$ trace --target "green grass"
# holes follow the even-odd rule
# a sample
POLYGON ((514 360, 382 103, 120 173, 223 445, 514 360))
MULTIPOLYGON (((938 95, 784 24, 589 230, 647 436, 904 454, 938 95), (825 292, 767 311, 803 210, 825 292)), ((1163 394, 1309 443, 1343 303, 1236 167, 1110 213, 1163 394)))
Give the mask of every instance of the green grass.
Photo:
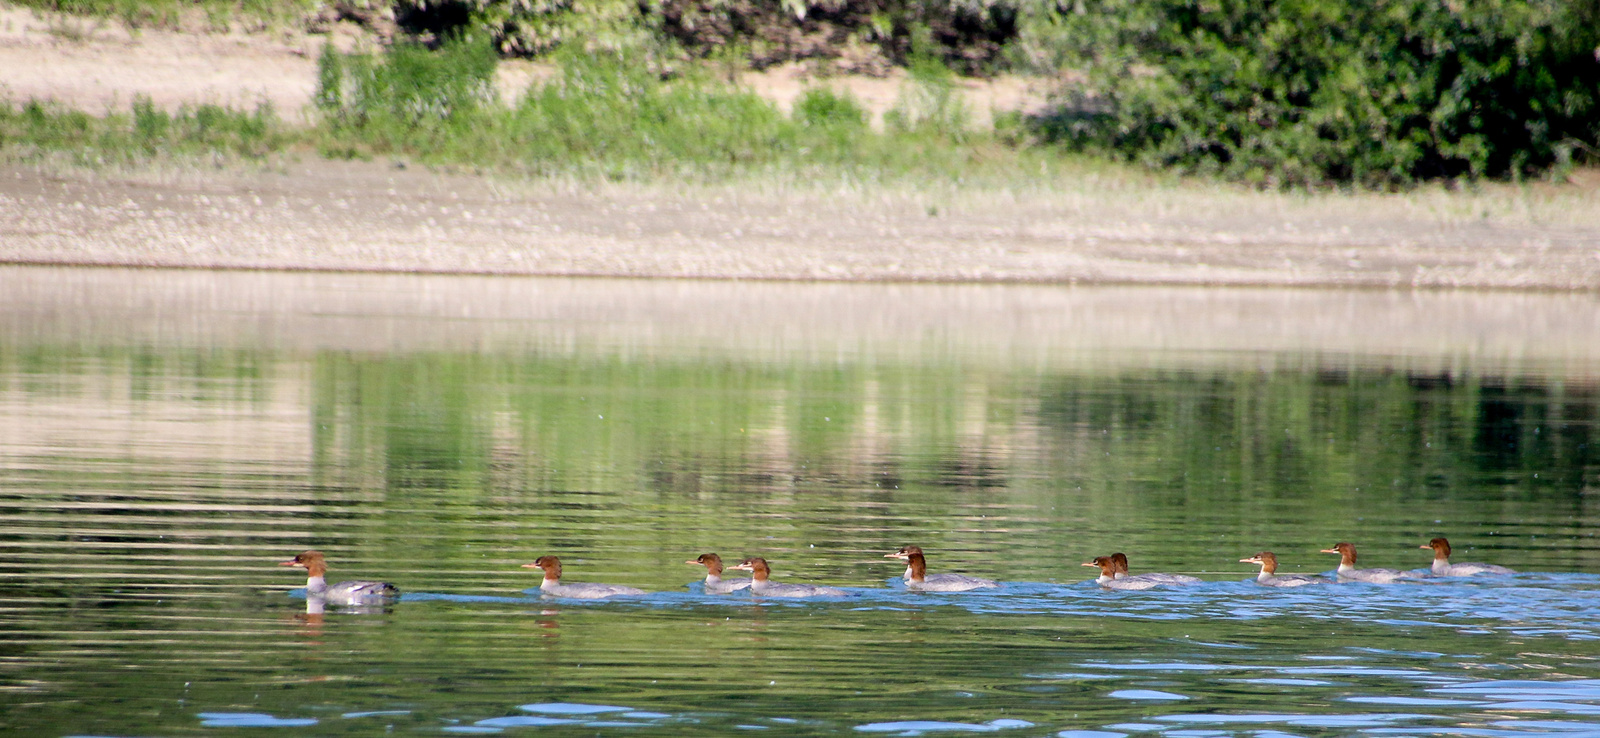
POLYGON ((0 100, 0 158, 16 161, 63 156, 76 165, 91 166, 140 164, 163 159, 188 160, 222 160, 259 159, 284 150, 304 135, 285 126, 268 104, 246 112, 214 105, 183 106, 173 113, 158 108, 147 98, 136 98, 127 111, 110 111, 101 117, 36 100, 22 103, 0 100))
POLYGON ((319 0, 9 0, 13 5, 81 17, 114 19, 131 28, 178 28, 188 13, 202 15, 208 25, 214 28, 225 28, 234 22, 244 22, 257 27, 280 25, 298 18, 325 4, 319 0))
POLYGON ((789 112, 707 68, 690 68, 668 81, 651 71, 652 61, 627 54, 559 54, 560 74, 532 85, 512 103, 500 102, 491 85, 498 59, 488 45, 463 41, 435 50, 400 44, 380 54, 344 54, 326 49, 320 60, 316 121, 308 126, 291 126, 268 107, 247 111, 210 105, 186 106, 168 113, 141 97, 128 108, 94 115, 43 102, 0 102, 0 159, 15 161, 48 157, 80 166, 123 166, 155 161, 238 161, 313 150, 328 158, 396 158, 436 166, 521 176, 652 183, 798 182, 1000 184, 1037 181, 1083 161, 1081 157, 1031 143, 1019 116, 1002 116, 997 129, 973 129, 951 77, 936 71, 915 74, 881 126, 873 126, 865 107, 850 94, 823 87, 807 90, 789 112))
POLYGON ((315 134, 320 151, 327 156, 411 158, 426 164, 523 174, 633 181, 721 181, 769 176, 847 178, 872 181, 940 179, 957 182, 973 177, 1030 178, 1073 156, 1034 144, 1020 116, 1003 116, 994 129, 975 129, 951 75, 940 67, 916 68, 899 101, 878 127, 871 126, 864 105, 847 93, 819 86, 804 93, 789 113, 708 67, 682 69, 669 81, 652 71, 655 61, 634 52, 556 54, 560 73, 531 85, 516 101, 504 105, 490 93, 496 58, 488 44, 463 39, 434 52, 402 44, 381 56, 341 54, 327 49, 321 57, 317 102, 323 119, 315 134))

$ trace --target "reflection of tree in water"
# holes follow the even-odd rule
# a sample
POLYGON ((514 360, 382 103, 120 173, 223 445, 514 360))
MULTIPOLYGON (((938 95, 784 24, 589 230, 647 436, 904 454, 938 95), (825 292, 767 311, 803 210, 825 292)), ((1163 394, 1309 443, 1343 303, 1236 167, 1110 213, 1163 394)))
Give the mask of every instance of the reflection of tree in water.
POLYGON ((1046 384, 1040 394, 1039 421, 1050 435, 1048 457, 1064 474, 1090 480, 1120 478, 1149 499, 1176 501, 1197 490, 1251 497, 1358 499, 1378 492, 1397 498, 1418 494, 1430 499, 1464 494, 1490 498, 1510 492, 1499 487, 1522 485, 1550 494, 1576 495, 1594 480, 1598 458, 1594 443, 1597 396, 1591 387, 1386 369, 1357 367, 1275 372, 1151 373, 1117 377, 1062 377, 1046 384))
POLYGON ((1477 416, 1473 429, 1473 448, 1478 466, 1485 471, 1502 473, 1503 482, 1512 482, 1521 476, 1507 474, 1516 472, 1539 473, 1537 480, 1527 477, 1531 487, 1551 491, 1577 491, 1595 482, 1600 469, 1600 452, 1595 443, 1596 418, 1600 397, 1593 388, 1515 383, 1500 381, 1482 383, 1478 391, 1477 416))

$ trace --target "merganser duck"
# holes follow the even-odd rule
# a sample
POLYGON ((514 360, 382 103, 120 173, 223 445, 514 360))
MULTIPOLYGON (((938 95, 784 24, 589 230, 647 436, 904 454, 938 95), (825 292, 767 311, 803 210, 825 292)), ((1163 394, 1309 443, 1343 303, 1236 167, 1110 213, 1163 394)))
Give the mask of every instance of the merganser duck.
POLYGON ((1374 583, 1390 583, 1402 579, 1423 578, 1427 575, 1384 568, 1355 569, 1354 565, 1357 557, 1356 550, 1353 544, 1346 542, 1341 542, 1329 549, 1322 549, 1321 553, 1333 553, 1341 555, 1341 561, 1336 571, 1340 580, 1347 580, 1374 583))
POLYGON ((1481 563, 1469 563, 1451 564, 1449 560, 1452 550, 1448 540, 1443 537, 1435 537, 1427 544, 1419 547, 1423 549, 1431 549, 1435 552, 1431 570, 1435 576, 1469 576, 1479 574, 1516 574, 1515 570, 1506 567, 1481 563))
POLYGON ((390 583, 378 581, 346 581, 329 586, 324 579, 328 569, 324 554, 313 549, 297 554, 292 560, 280 562, 280 566, 291 566, 305 568, 308 574, 306 589, 308 600, 318 599, 322 602, 341 606, 378 604, 389 598, 397 597, 400 590, 390 583))
POLYGON ((1125 554, 1118 552, 1111 555, 1115 569, 1114 576, 1119 580, 1142 581, 1151 581, 1159 584, 1182 585, 1189 585, 1203 583, 1201 579, 1191 576, 1160 573, 1150 573, 1135 575, 1129 574, 1128 560, 1125 554))
POLYGON ((925 557, 919 546, 909 545, 903 547, 894 553, 886 554, 884 558, 894 558, 906 560, 908 565, 904 578, 908 589, 923 591, 952 592, 959 592, 982 588, 994 588, 999 586, 996 582, 986 579, 956 574, 938 574, 927 577, 925 557))
POLYGON ((522 568, 541 568, 545 574, 539 589, 545 594, 561 597, 587 599, 594 599, 622 595, 640 595, 647 594, 642 590, 628 586, 587 583, 563 584, 560 581, 562 574, 562 565, 557 556, 544 555, 531 564, 524 564, 522 568))
POLYGON ((690 565, 701 565, 708 569, 704 584, 704 591, 708 594, 725 594, 750 587, 752 583, 752 579, 744 578, 722 579, 723 565, 722 561, 718 555, 714 553, 701 554, 697 559, 684 562, 690 565))
POLYGON ((1257 583, 1264 586, 1287 587, 1293 587, 1326 583, 1330 581, 1323 577, 1307 575, 1290 574, 1286 575, 1276 575, 1277 561, 1274 553, 1269 551, 1263 551, 1251 557, 1239 560, 1243 563, 1251 563, 1260 565, 1260 571, 1256 579, 1257 583))
POLYGON ((749 589, 754 595, 768 597, 788 597, 797 598, 821 596, 843 597, 849 594, 843 590, 824 586, 776 583, 769 580, 770 568, 765 559, 758 557, 754 557, 743 560, 739 565, 728 568, 739 570, 750 571, 752 575, 752 583, 749 589))
POLYGON ((1099 568, 1102 572, 1094 581, 1101 586, 1109 589, 1124 590, 1142 590, 1152 588, 1163 584, 1152 580, 1127 577, 1121 579, 1117 578, 1116 564, 1111 556, 1101 556, 1096 558, 1091 562, 1083 563, 1082 566, 1099 568))

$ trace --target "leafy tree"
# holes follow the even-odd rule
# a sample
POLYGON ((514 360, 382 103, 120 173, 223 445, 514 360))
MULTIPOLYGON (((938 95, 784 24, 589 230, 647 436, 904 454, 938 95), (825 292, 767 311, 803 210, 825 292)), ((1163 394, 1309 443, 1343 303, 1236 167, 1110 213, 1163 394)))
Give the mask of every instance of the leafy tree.
POLYGON ((1383 187, 1431 178, 1529 175, 1568 161, 1576 149, 1593 152, 1600 133, 1600 1, 1584 0, 1055 0, 1060 4, 1033 5, 1024 24, 1022 49, 1035 65, 1048 70, 1073 69, 1087 74, 1087 93, 1068 100, 1046 128, 1051 137, 1158 166, 1172 166, 1269 184, 1355 183, 1383 187))

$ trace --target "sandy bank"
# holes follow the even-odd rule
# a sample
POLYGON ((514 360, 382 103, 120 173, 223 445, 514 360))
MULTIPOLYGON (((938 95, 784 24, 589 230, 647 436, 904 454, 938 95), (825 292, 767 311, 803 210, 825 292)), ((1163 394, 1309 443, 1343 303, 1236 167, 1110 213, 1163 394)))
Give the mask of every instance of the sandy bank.
POLYGON ((1593 290, 1600 286, 1600 209, 1593 188, 1493 188, 1478 194, 1429 191, 1404 195, 1303 196, 1087 179, 1059 192, 1027 192, 830 189, 824 186, 667 188, 632 185, 567 186, 440 174, 383 164, 311 161, 274 171, 203 171, 122 175, 53 173, 18 167, 0 170, 0 263, 753 279, 1460 287, 1593 290))

